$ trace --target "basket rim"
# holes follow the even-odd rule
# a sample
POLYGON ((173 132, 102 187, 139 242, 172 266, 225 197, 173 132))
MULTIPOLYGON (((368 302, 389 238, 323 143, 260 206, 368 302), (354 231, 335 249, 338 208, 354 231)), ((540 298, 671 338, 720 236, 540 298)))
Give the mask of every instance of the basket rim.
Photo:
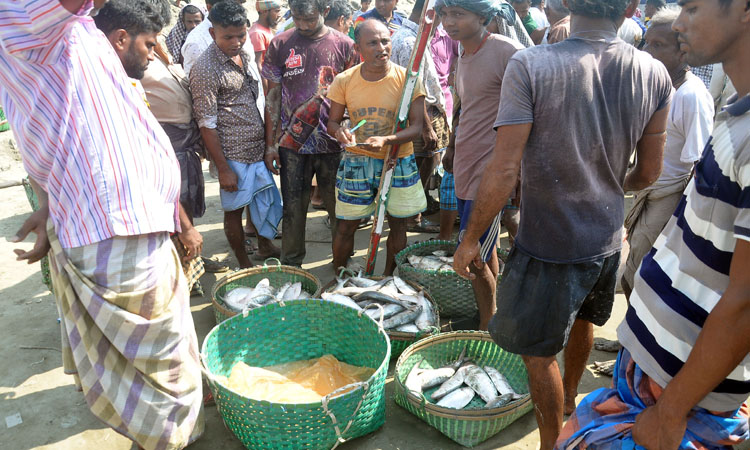
MULTIPOLYGON (((436 331, 425 332, 424 334, 395 331, 391 331, 385 330, 388 335, 392 340, 405 341, 411 341, 415 339, 419 336, 424 337, 437 335, 441 332, 440 325, 439 307, 427 288, 413 281, 402 279, 405 282, 417 290, 422 292, 425 296, 433 305, 434 317, 436 320, 437 325, 434 327, 436 331)), ((317 298, 337 283, 335 278, 321 287, 319 289, 315 296, 317 298)), ((386 276, 369 276, 365 278, 381 281, 386 276)))
POLYGON ((428 414, 443 418, 468 421, 482 421, 500 418, 513 414, 518 409, 527 407, 531 402, 530 395, 521 400, 497 408, 469 410, 459 410, 439 406, 426 400, 424 394, 419 397, 407 389, 398 376, 398 369, 409 357, 417 351, 444 341, 481 341, 494 343, 489 333, 484 331, 460 330, 431 336, 418 341, 410 346, 401 353, 394 367, 394 396, 401 396, 410 404, 428 414))
MULTIPOLYGON (((250 268, 242 269, 235 271, 231 271, 216 281, 211 291, 211 302, 213 307, 226 317, 230 318, 241 313, 226 308, 223 303, 219 303, 217 296, 218 290, 230 283, 239 279, 254 275, 275 272, 288 273, 302 276, 309 279, 315 283, 319 291, 321 286, 321 282, 319 278, 310 272, 297 267, 279 264, 275 265, 270 265, 264 264, 261 266, 257 266, 250 268)), ((311 293, 313 296, 317 293, 311 293)))
MULTIPOLYGON (((246 400, 255 402, 261 405, 278 405, 285 408, 322 406, 324 397, 320 401, 304 403, 281 403, 271 402, 264 400, 259 400, 248 397, 227 386, 219 381, 218 376, 213 374, 206 365, 206 346, 211 336, 222 326, 229 326, 232 320, 240 321, 245 319, 256 311, 260 311, 263 308, 282 308, 288 305, 301 304, 313 304, 317 307, 331 307, 352 309, 342 305, 318 299, 297 299, 262 306, 253 310, 249 310, 245 313, 239 313, 214 326, 205 337, 201 346, 200 353, 200 368, 209 383, 214 383, 224 389, 246 400)), ((391 357, 391 344, 390 339, 384 329, 380 327, 376 321, 366 315, 358 315, 360 319, 363 317, 375 323, 379 333, 383 334, 387 343, 386 354, 383 360, 373 373, 365 382, 371 387, 372 381, 382 370, 387 370, 391 357)), ((351 394, 364 388, 360 385, 349 391, 344 392, 330 398, 329 400, 337 399, 345 395, 351 394)))

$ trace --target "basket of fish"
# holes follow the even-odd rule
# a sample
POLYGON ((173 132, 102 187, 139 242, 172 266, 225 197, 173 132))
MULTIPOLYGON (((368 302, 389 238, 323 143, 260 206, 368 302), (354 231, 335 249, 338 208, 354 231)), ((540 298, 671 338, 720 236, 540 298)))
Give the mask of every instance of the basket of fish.
POLYGON ((201 351, 204 374, 224 423, 247 449, 332 449, 340 443, 373 432, 385 422, 385 381, 390 358, 390 344, 386 333, 374 320, 351 308, 317 299, 283 301, 246 311, 216 325, 204 340, 201 351))
POLYGON ((323 287, 317 297, 345 305, 358 310, 364 310, 365 314, 377 321, 383 318, 383 326, 391 340, 391 352, 393 359, 410 345, 421 338, 439 333, 440 322, 438 311, 430 294, 417 284, 397 277, 364 277, 344 269, 338 277, 323 287))
POLYGON ((496 345, 487 332, 471 331, 456 331, 426 338, 412 345, 402 353, 396 364, 394 396, 396 403, 403 407, 454 441, 466 447, 472 447, 492 437, 520 417, 533 409, 528 389, 527 373, 521 357, 505 351, 496 345))
POLYGON ((316 276, 305 270, 295 267, 283 265, 277 259, 273 258, 266 261, 263 266, 240 270, 227 275, 216 282, 212 291, 212 302, 217 324, 241 312, 283 300, 303 299, 310 298, 320 289, 321 283, 316 276))
MULTIPOLYGON (((412 281, 426 288, 433 297, 443 317, 460 318, 472 317, 478 312, 471 282, 457 275, 453 268, 453 255, 458 244, 454 241, 432 240, 411 245, 397 254, 396 259, 399 275, 405 280, 412 281)), ((500 249, 497 254, 503 259, 507 254, 500 249)), ((498 274, 498 285, 502 275, 498 274)))

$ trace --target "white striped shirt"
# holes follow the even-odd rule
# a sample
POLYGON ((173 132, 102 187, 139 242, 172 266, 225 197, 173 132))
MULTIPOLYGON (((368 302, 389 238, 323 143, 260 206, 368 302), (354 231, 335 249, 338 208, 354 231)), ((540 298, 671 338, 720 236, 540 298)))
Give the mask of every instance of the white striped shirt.
MULTIPOLYGON (((652 249, 644 258, 637 272, 626 318, 618 328, 618 337, 640 367, 661 386, 665 386, 677 373, 688 358, 706 319, 727 289, 733 253, 738 239, 750 241, 750 95, 727 106, 717 117, 713 133, 696 168, 695 176, 686 189, 686 194, 652 249)), ((747 399, 750 392, 750 354, 710 393, 698 405, 712 411, 734 411, 747 399)))
POLYGON ((94 4, 89 0, 77 14, 71 14, 56 0, 0 0, 0 99, 16 136, 26 171, 49 193, 50 218, 64 248, 93 244, 111 237, 175 231, 179 227, 177 204, 180 186, 179 166, 168 138, 129 79, 109 42, 87 14, 94 4))

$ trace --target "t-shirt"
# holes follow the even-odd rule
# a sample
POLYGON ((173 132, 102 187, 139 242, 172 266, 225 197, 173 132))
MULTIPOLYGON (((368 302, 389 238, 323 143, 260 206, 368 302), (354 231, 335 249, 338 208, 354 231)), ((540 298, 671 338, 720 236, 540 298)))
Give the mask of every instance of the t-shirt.
POLYGON ((384 23, 388 27, 391 34, 392 35, 400 28, 404 20, 407 19, 406 15, 394 9, 390 19, 386 19, 378 13, 377 9, 373 8, 357 17, 354 22, 354 28, 368 19, 376 19, 384 23))
POLYGON ((256 52, 262 52, 264 56, 272 39, 274 38, 274 33, 268 28, 264 26, 259 22, 255 22, 249 30, 248 34, 254 50, 256 52))
POLYGON ((688 177, 693 168, 694 163, 699 160, 712 131, 714 114, 713 99, 700 78, 688 72, 686 80, 674 93, 669 114, 662 172, 659 178, 650 188, 662 187, 673 184, 688 177))
MULTIPOLYGON (((360 143, 372 136, 383 136, 392 134, 396 121, 396 114, 406 78, 406 69, 392 63, 389 73, 379 81, 367 81, 360 75, 361 64, 347 70, 336 77, 328 92, 328 99, 345 106, 348 110, 353 125, 364 119, 368 121, 355 132, 356 141, 360 143)), ((378 158, 384 159, 391 146, 386 146, 377 154, 354 147, 347 147, 348 151, 378 158)), ((402 158, 413 153, 412 142, 400 144, 398 157, 402 158)), ((425 92, 420 78, 418 78, 412 100, 425 96, 425 92)))
POLYGON ((475 54, 460 56, 457 64, 455 82, 457 94, 461 101, 460 124, 456 131, 455 153, 453 168, 456 196, 463 200, 474 200, 481 180, 483 170, 489 160, 495 144, 495 134, 492 130, 500 99, 501 88, 506 66, 512 55, 524 47, 519 43, 504 36, 492 34, 475 54))
MULTIPOLYGON (((689 356, 708 316, 728 289, 729 271, 738 240, 750 241, 750 95, 731 103, 718 114, 712 135, 705 149, 684 197, 649 253, 644 258, 635 276, 634 287, 625 319, 618 328, 618 339, 630 352, 634 360, 650 378, 663 387, 675 376, 689 356)), ((750 392, 750 354, 746 356, 697 406, 713 411, 734 411, 747 399, 750 392)))
POLYGON ((621 248, 621 231, 624 218, 624 193, 622 188, 629 160, 647 124, 656 111, 669 106, 672 89, 671 79, 663 64, 619 39, 614 32, 590 31, 573 34, 562 43, 535 47, 516 54, 509 63, 504 80, 500 106, 495 126, 534 123, 522 159, 521 203, 523 209, 515 245, 535 258, 551 262, 574 263, 594 260, 614 254, 621 248))
POLYGON ((448 117, 451 117, 453 110, 453 96, 448 81, 453 63, 458 58, 458 54, 459 43, 448 36, 441 23, 436 30, 430 45, 431 52, 442 90, 445 97, 445 108, 448 117))
POLYGON ((192 97, 189 88, 189 83, 182 69, 179 65, 168 66, 157 57, 154 61, 150 62, 141 82, 150 106, 151 111, 160 123, 181 124, 189 124, 193 119, 192 97))
MULTIPOLYGON (((262 76, 270 81, 281 84, 282 96, 281 124, 285 130, 296 112, 305 116, 318 115, 310 119, 318 125, 297 152, 305 154, 341 152, 341 147, 338 142, 327 134, 327 124, 330 108, 330 102, 325 95, 328 88, 336 75, 353 66, 359 60, 352 40, 338 31, 331 29, 320 38, 313 40, 299 34, 296 29, 291 29, 275 37, 269 47, 264 60, 262 76), (300 107, 316 104, 311 111, 300 107)), ((302 122, 295 121, 297 126, 302 122)))

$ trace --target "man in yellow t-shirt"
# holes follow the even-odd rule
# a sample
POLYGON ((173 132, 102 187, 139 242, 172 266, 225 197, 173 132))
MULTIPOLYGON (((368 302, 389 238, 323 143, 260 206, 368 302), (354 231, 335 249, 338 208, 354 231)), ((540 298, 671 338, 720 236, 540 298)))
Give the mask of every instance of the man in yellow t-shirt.
POLYGON ((330 86, 327 96, 332 101, 327 132, 344 145, 346 150, 338 169, 336 187, 336 215, 339 220, 333 244, 333 262, 335 268, 346 266, 353 249, 355 233, 361 219, 370 217, 373 213, 385 157, 394 143, 400 145, 387 207, 387 212, 390 231, 387 243, 387 255, 385 275, 392 275, 395 269, 395 255, 406 246, 406 219, 426 210, 426 200, 413 153, 412 141, 420 136, 423 119, 425 90, 418 79, 409 112, 407 128, 393 134, 401 94, 406 78, 406 70, 390 62, 391 46, 390 32, 386 26, 377 20, 369 19, 355 28, 355 47, 362 57, 362 63, 338 75, 330 86), (366 123, 353 133, 341 125, 346 109, 354 125, 364 119, 366 123))

